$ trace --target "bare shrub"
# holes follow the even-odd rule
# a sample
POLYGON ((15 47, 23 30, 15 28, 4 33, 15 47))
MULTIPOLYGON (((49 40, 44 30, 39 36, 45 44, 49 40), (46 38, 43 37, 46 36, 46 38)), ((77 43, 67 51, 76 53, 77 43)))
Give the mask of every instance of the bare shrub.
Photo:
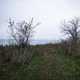
POLYGON ((76 54, 78 50, 77 51, 78 47, 78 43, 80 38, 80 19, 79 18, 75 18, 71 20, 66 22, 65 20, 63 24, 62 27, 63 25, 62 29, 66 36, 67 34, 68 38, 66 41, 65 47, 67 47, 67 45, 69 45, 68 48, 69 52, 70 51, 70 53, 75 53, 76 54), (70 49, 70 50, 69 50, 69 49, 70 49))

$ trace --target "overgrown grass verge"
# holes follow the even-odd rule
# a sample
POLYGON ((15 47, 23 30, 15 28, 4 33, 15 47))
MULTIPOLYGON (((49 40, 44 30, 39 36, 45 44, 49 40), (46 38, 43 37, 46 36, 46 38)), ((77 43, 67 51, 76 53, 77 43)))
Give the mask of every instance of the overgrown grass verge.
POLYGON ((66 55, 63 50, 64 49, 58 48, 55 49, 54 46, 50 45, 52 46, 48 45, 44 45, 46 46, 32 46, 34 47, 32 52, 35 54, 33 56, 30 63, 28 64, 25 63, 24 65, 20 64, 4 64, 0 65, 0 80, 80 80, 80 56, 74 56, 66 55))

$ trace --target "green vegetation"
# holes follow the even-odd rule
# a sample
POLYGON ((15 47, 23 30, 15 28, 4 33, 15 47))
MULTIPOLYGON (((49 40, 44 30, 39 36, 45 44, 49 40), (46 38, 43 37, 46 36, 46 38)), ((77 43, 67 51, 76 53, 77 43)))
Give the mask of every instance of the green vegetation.
MULTIPOLYGON (((6 60, 8 59, 4 57, 4 61, 3 59, 2 62, 0 65, 0 80, 80 80, 80 56, 71 56, 67 54, 65 54, 63 49, 58 46, 60 45, 56 44, 49 44, 47 45, 40 45, 32 46, 30 51, 32 51, 29 53, 33 54, 30 61, 28 62, 30 63, 25 62, 24 64, 17 62, 15 62, 13 63, 8 60, 6 60)), ((12 53, 16 53, 16 52, 18 48, 17 47, 13 47, 9 46, 7 47, 0 47, 0 54, 2 53, 6 54, 10 53, 14 52, 12 53)), ((1 62, 1 57, 0 60, 1 62)), ((26 52, 27 54, 27 51, 26 52)), ((8 56, 9 58, 9 55, 8 56)))

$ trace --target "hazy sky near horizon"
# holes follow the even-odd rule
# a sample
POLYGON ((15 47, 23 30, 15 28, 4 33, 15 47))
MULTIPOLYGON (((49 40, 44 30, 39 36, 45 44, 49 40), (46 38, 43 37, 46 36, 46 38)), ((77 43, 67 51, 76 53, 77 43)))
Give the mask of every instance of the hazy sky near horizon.
POLYGON ((76 17, 80 16, 80 0, 0 0, 0 36, 1 38, 9 36, 8 35, 8 28, 7 30, 8 26, 7 28, 8 24, 8 21, 9 17, 10 17, 15 20, 17 21, 26 19, 29 20, 30 20, 32 16, 34 19, 34 24, 36 24, 38 22, 42 23, 40 25, 36 27, 34 35, 35 40, 36 39, 61 39, 63 36, 63 34, 59 32, 61 32, 60 28, 61 24, 61 23, 64 19, 68 19, 72 18, 76 16, 76 17))

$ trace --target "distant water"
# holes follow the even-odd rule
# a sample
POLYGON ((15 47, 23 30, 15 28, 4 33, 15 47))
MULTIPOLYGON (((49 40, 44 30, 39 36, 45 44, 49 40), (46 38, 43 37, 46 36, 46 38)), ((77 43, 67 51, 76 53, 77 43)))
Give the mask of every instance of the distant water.
POLYGON ((57 40, 46 40, 43 39, 39 40, 33 40, 32 39, 31 44, 35 45, 38 44, 44 44, 51 43, 55 43, 59 41, 57 40))
MULTIPOLYGON (((59 40, 48 40, 40 39, 38 40, 31 40, 30 44, 34 45, 41 44, 54 43, 59 42, 59 40)), ((15 40, 13 39, 0 39, 0 45, 6 45, 15 44, 15 40)))
POLYGON ((0 39, 0 45, 4 45, 15 44, 15 40, 11 39, 0 39))

